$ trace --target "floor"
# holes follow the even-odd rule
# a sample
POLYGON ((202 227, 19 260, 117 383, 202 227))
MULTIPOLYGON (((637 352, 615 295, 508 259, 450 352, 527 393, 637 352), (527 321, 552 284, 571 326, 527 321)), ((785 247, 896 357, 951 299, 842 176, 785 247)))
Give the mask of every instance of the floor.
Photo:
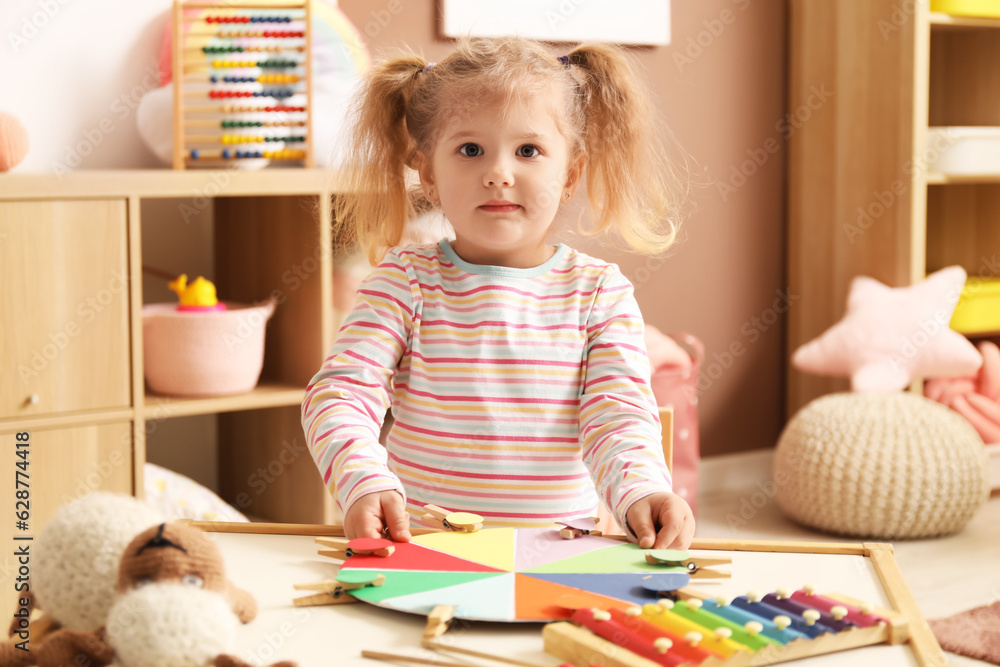
MULTIPOLYGON (((940 618, 968 609, 1000 600, 1000 494, 994 492, 992 497, 959 534, 943 538, 893 542, 895 558, 925 618, 940 618)), ((848 538, 828 536, 803 528, 786 519, 773 498, 758 509, 745 524, 731 520, 739 515, 741 506, 759 489, 752 482, 742 489, 732 488, 703 492, 699 498, 697 537, 756 539, 780 539, 814 541, 853 541, 848 538)), ((958 666, 982 666, 986 663, 949 654, 950 664, 958 666)), ((713 474, 713 464, 703 465, 701 475, 703 480, 713 474)), ((703 482, 701 487, 712 486, 703 482)))

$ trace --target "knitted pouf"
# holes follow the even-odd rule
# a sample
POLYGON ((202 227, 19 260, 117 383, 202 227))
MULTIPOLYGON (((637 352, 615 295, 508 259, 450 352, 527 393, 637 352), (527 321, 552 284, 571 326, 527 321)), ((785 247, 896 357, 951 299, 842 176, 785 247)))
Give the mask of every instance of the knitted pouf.
POLYGON ((943 535, 960 531, 989 497, 988 463, 984 445, 972 426, 959 414, 942 405, 911 392, 881 394, 840 393, 821 397, 800 409, 783 430, 775 453, 774 476, 780 508, 793 520, 819 530, 839 534, 892 540, 943 535))

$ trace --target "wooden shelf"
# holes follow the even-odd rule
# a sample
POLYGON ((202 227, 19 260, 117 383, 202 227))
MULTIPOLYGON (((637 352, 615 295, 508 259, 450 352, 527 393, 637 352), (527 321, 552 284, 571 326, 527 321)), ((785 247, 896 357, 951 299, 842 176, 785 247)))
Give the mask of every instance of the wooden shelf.
POLYGON ((146 392, 145 403, 142 413, 146 420, 161 420, 177 417, 268 408, 300 405, 304 397, 304 387, 277 383, 261 383, 250 393, 232 396, 201 398, 183 398, 163 396, 146 392))
POLYGON ((1000 28, 1000 19, 996 18, 988 18, 957 16, 936 12, 929 13, 930 24, 933 29, 962 29, 962 30, 983 28, 992 29, 1000 28))
POLYGON ((983 184, 1000 183, 1000 174, 995 173, 987 174, 948 174, 937 172, 928 172, 926 180, 928 185, 969 184, 983 184))
POLYGON ((291 168, 274 168, 252 171, 217 169, 174 170, 170 169, 118 170, 86 170, 72 171, 64 174, 15 172, 0 175, 0 200, 92 198, 102 199, 135 197, 148 198, 262 196, 280 196, 336 193, 343 192, 339 172, 334 170, 291 168))

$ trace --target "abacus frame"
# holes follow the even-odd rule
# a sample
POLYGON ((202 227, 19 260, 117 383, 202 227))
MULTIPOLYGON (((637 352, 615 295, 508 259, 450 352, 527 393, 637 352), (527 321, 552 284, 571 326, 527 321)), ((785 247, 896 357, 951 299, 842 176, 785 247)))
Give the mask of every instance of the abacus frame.
MULTIPOLYGON (((313 106, 311 0, 174 0, 173 11, 173 50, 172 54, 173 70, 173 169, 184 170, 188 167, 185 148, 184 83, 185 68, 184 61, 184 9, 253 10, 278 10, 303 9, 305 49, 304 54, 304 73, 306 104, 306 128, 305 155, 302 167, 310 169, 315 168, 313 120, 313 106)), ((206 167, 218 167, 218 161, 206 161, 206 167)))

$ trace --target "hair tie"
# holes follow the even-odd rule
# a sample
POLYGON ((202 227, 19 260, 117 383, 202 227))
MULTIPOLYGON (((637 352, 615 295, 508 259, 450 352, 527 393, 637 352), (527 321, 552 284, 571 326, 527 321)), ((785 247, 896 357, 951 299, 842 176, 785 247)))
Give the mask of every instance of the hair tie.
POLYGON ((571 64, 570 59, 568 55, 558 56, 557 60, 565 66, 563 67, 569 68, 571 64))
POLYGON ((420 72, 425 74, 431 70, 436 64, 436 62, 429 62, 420 72))

